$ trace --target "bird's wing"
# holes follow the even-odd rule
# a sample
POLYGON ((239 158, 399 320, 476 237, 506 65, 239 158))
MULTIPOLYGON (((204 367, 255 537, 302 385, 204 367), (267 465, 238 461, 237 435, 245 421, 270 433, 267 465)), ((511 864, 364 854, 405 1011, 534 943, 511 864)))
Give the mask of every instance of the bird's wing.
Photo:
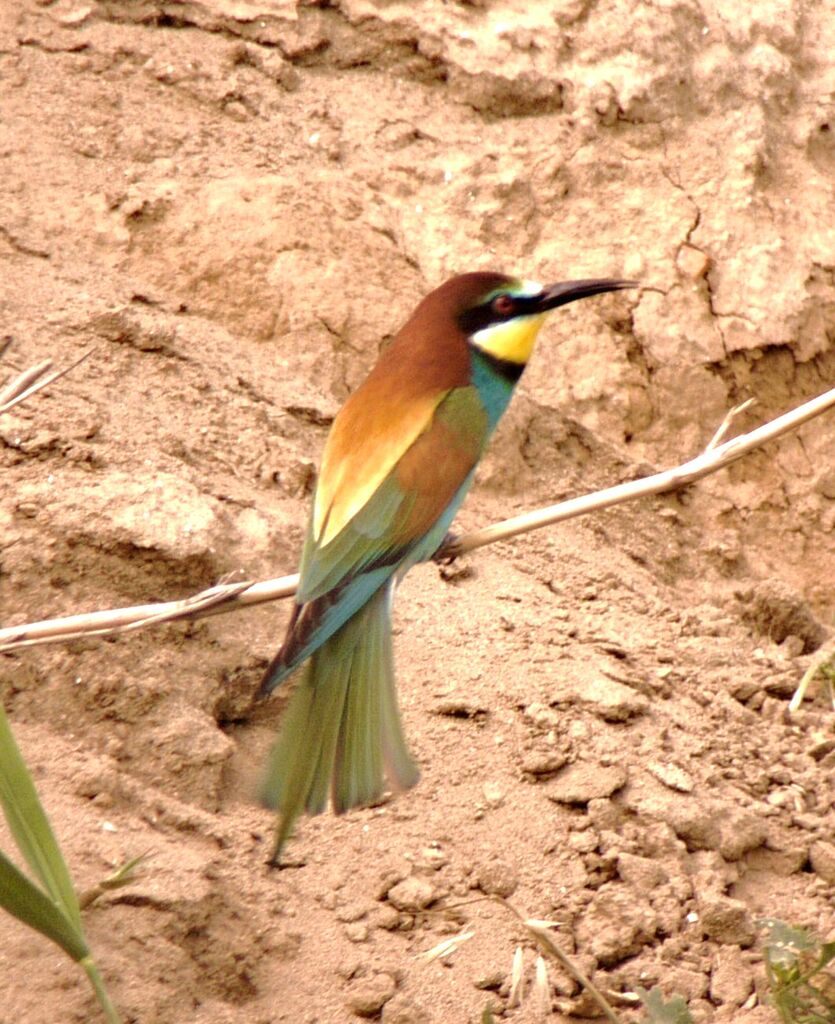
POLYGON ((419 430, 413 408, 400 412, 409 429, 400 430, 401 443, 397 451, 392 426, 378 432, 376 446, 370 435, 359 435, 353 447, 347 448, 337 487, 326 477, 326 470, 333 474, 332 460, 325 460, 314 504, 314 513, 302 559, 299 599, 306 602, 336 587, 373 564, 399 563, 416 542, 424 537, 441 516, 481 456, 487 432, 486 414, 474 386, 448 390, 425 416, 419 430), (324 528, 317 533, 317 507, 324 487, 328 504, 324 528), (332 529, 330 524, 339 521, 339 529, 332 529))
MULTIPOLYGON (((325 549, 338 537, 381 487, 395 465, 416 440, 430 425, 436 410, 449 392, 442 391, 430 394, 417 394, 404 399, 395 392, 384 392, 370 381, 364 387, 371 392, 365 395, 362 388, 349 398, 335 420, 325 446, 313 505, 312 536, 317 548, 325 549)), ((388 519, 383 508, 383 519, 388 519)))
POLYGON ((374 448, 359 437, 356 451, 363 453, 362 461, 351 448, 352 475, 344 475, 340 487, 331 489, 331 504, 339 508, 354 507, 350 494, 342 495, 342 488, 349 488, 353 477, 366 499, 333 536, 322 528, 317 539, 315 510, 303 553, 296 609, 286 639, 273 667, 297 664, 353 615, 419 546, 440 525, 439 543, 459 503, 484 446, 488 430, 486 413, 474 386, 452 389, 442 397, 422 427, 401 450, 393 460, 390 436, 380 448, 389 463, 387 472, 371 491, 364 482, 379 475, 375 464, 366 469, 366 460, 375 461, 374 448))

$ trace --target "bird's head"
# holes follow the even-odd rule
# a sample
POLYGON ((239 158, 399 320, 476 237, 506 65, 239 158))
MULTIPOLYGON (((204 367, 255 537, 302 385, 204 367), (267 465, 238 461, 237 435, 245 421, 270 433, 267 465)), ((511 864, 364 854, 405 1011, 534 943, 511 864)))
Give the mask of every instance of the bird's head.
POLYGON ((636 287, 638 282, 615 279, 594 279, 573 281, 544 286, 537 283, 493 273, 470 273, 453 278, 434 293, 452 312, 457 325, 466 337, 469 345, 489 358, 522 369, 529 360, 539 330, 548 312, 576 300, 607 292, 636 287))

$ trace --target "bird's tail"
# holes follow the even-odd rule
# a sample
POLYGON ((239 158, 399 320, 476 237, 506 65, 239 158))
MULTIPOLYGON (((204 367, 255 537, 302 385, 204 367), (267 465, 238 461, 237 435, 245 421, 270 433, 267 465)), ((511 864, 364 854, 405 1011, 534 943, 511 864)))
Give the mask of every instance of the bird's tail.
POLYGON ((278 809, 279 821, 272 861, 276 864, 296 818, 305 810, 312 815, 323 812, 330 794, 335 813, 375 801, 383 792, 388 778, 390 784, 402 790, 416 784, 419 773, 407 749, 400 719, 395 688, 390 615, 391 585, 385 586, 313 654, 287 708, 271 755, 261 797, 265 805, 278 809))

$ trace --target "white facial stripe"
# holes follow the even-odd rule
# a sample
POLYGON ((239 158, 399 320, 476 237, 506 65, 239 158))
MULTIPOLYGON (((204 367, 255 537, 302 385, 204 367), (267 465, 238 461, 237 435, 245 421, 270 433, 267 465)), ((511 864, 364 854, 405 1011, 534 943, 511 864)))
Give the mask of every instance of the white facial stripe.
POLYGON ((533 296, 541 293, 543 289, 541 284, 537 282, 528 280, 523 280, 521 283, 521 287, 519 294, 526 296, 533 296))

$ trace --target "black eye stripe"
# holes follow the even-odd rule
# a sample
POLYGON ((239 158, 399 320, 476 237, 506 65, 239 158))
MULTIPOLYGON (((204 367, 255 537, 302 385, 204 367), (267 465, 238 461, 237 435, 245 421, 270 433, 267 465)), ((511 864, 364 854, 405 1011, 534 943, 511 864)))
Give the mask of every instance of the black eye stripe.
POLYGON ((498 313, 492 305, 499 296, 495 296, 487 302, 466 311, 459 315, 458 321, 462 329, 467 336, 471 336, 478 331, 490 326, 536 311, 540 296, 520 296, 507 294, 512 301, 512 307, 505 313, 498 313))

